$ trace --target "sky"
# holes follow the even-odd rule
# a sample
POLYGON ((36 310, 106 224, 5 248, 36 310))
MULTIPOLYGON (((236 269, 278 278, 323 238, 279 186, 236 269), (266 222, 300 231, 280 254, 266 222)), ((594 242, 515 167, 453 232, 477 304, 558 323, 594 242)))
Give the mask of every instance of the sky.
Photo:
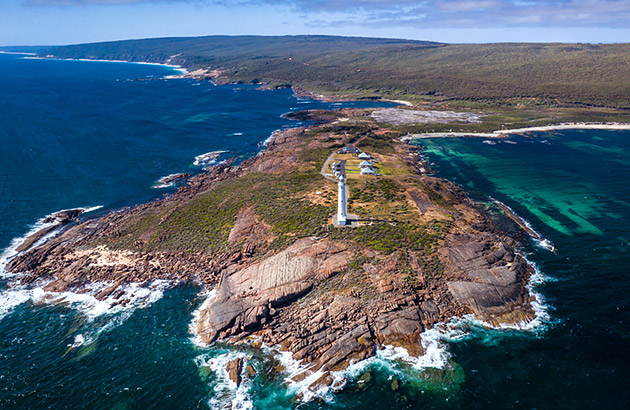
POLYGON ((630 42, 630 0, 285 0, 0 0, 0 45, 57 45, 139 38, 175 36, 197 36, 218 34, 235 35, 276 35, 319 34, 416 39, 455 43, 510 42, 580 42, 599 43, 630 42))

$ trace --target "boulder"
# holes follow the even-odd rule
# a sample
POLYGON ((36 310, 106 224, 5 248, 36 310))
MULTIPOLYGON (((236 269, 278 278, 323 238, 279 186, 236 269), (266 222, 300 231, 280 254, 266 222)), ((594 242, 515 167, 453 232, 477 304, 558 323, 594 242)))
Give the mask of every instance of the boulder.
POLYGON ((226 366, 226 370, 231 381, 235 383, 238 387, 242 381, 241 377, 241 373, 243 364, 243 358, 236 358, 228 362, 226 366))

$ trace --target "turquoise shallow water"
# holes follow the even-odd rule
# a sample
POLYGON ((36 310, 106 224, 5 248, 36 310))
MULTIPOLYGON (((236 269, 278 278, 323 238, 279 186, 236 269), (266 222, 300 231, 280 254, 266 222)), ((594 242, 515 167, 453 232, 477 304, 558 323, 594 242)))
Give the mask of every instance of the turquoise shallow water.
POLYGON ((630 242, 630 181, 630 131, 571 130, 514 137, 493 145, 478 139, 424 140, 425 152, 438 174, 465 186, 471 195, 483 200, 491 196, 509 205, 557 248, 556 254, 533 244, 528 251, 548 280, 538 287, 550 307, 551 321, 539 335, 503 335, 497 338, 496 333, 478 332, 468 339, 451 346, 455 359, 464 369, 467 378, 462 394, 474 403, 462 407, 575 408, 625 408, 630 401, 628 368, 630 364, 629 344, 630 338, 630 242))
MULTIPOLYGON (((488 203, 488 195, 508 204, 558 249, 554 254, 532 243, 524 250, 549 279, 535 287, 545 301, 550 318, 534 331, 486 330, 468 321, 450 332, 426 334, 424 339, 432 355, 414 369, 411 364, 392 359, 392 352, 381 352, 379 359, 354 367, 343 390, 322 392, 305 405, 295 399, 303 385, 286 382, 295 364, 284 360, 284 371, 272 372, 284 358, 268 351, 221 346, 205 349, 195 345, 189 326, 204 297, 198 286, 161 283, 127 289, 130 304, 113 308, 86 296, 67 294, 52 300, 36 288, 11 288, 12 278, 0 278, 0 408, 179 409, 186 408, 335 409, 625 408, 629 402, 630 281, 629 276, 630 132, 570 131, 519 137, 492 146, 476 139, 423 140, 427 155, 437 173, 464 186, 472 196, 488 203), (257 376, 237 390, 227 381, 223 369, 227 359, 241 355, 255 368, 257 376)), ((251 156, 274 130, 298 124, 279 117, 282 113, 295 109, 336 107, 313 101, 298 101, 289 90, 260 91, 251 86, 215 86, 182 80, 160 80, 171 69, 130 64, 29 60, 0 54, 0 235, 1 248, 29 230, 38 219, 62 208, 103 205, 96 213, 149 200, 170 191, 150 188, 158 178, 176 172, 200 170, 192 164, 196 155, 218 150, 229 150, 220 158, 251 156)))

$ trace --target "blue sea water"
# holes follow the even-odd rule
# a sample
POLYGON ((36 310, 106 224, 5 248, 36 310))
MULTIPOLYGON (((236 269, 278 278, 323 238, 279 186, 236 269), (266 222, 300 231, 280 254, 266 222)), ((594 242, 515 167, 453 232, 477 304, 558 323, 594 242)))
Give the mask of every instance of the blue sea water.
MULTIPOLYGON (((0 278, 0 409, 48 408, 57 409, 206 409, 210 408, 303 409, 360 409, 623 408, 629 405, 630 279, 630 206, 630 131, 567 131, 560 133, 541 133, 491 145, 477 139, 441 139, 421 141, 437 174, 457 182, 494 213, 489 195, 509 205, 557 248, 554 254, 532 242, 523 250, 548 279, 535 287, 548 310, 534 330, 486 330, 473 321, 460 321, 451 331, 424 335, 431 356, 416 366, 393 358, 390 352, 381 352, 378 359, 354 367, 343 390, 323 393, 303 405, 295 397, 303 386, 286 380, 296 364, 268 350, 238 349, 221 345, 208 349, 197 346, 189 327, 205 291, 193 285, 156 282, 149 286, 126 289, 133 300, 126 306, 110 307, 86 295, 65 294, 52 300, 39 289, 11 288, 12 278, 0 278), (257 376, 237 389, 225 378, 225 362, 238 355, 255 368, 257 376)), ((0 54, 0 248, 7 248, 13 239, 24 235, 41 218, 63 208, 104 206, 93 214, 151 200, 175 188, 151 188, 160 177, 177 172, 197 172, 193 157, 207 152, 228 150, 220 158, 253 156, 272 131, 301 124, 281 118, 284 112, 310 108, 336 108, 340 106, 295 98, 290 90, 262 91, 247 85, 218 86, 186 80, 164 80, 173 70, 165 67, 118 63, 35 60, 0 54)), ((371 105, 365 102, 340 105, 371 105)))

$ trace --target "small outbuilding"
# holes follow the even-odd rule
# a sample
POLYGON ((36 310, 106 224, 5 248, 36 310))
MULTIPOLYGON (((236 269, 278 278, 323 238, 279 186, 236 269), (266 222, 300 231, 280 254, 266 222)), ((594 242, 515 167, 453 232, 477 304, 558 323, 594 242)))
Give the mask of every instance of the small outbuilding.
POLYGON ((338 153, 343 154, 359 154, 361 151, 357 148, 351 145, 349 145, 339 150, 338 153))

